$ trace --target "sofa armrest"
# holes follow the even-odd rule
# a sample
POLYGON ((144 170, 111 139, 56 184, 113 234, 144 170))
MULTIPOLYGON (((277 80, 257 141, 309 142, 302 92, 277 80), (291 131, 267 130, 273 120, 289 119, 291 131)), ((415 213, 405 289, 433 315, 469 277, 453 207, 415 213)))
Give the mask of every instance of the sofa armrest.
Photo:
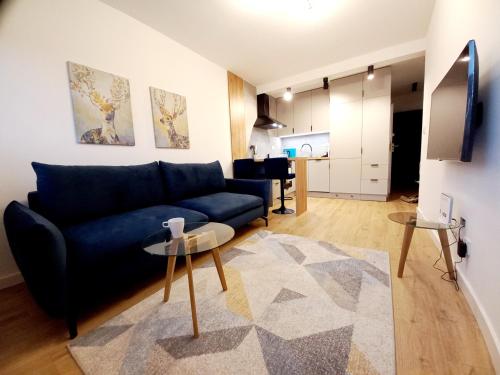
POLYGON ((267 216, 269 208, 272 202, 272 181, 270 180, 237 179, 226 179, 226 189, 230 192, 253 195, 260 197, 264 200, 265 217, 267 216))
POLYGON ((32 210, 16 201, 12 201, 6 208, 4 214, 4 224, 11 251, 29 289, 37 302, 50 314, 60 316, 65 314, 66 310, 68 281, 67 272, 67 257, 65 240, 59 229, 49 221, 32 210))

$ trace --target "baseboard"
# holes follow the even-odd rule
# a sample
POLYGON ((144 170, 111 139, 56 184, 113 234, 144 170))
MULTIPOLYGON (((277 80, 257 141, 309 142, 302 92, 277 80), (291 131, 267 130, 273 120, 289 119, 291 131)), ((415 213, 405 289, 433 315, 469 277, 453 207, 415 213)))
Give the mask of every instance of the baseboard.
POLYGON ((0 289, 4 289, 14 285, 22 283, 24 280, 21 275, 20 272, 16 272, 2 277, 0 277, 0 289))
MULTIPOLYGON (((460 265, 458 265, 457 272, 457 281, 464 296, 475 317, 487 346, 496 373, 500 374, 500 340, 496 333, 490 320, 485 312, 482 304, 479 300, 468 280, 460 270, 460 265)), ((441 249, 441 244, 436 230, 425 230, 429 235, 435 244, 438 251, 441 249)), ((417 212, 424 220, 428 220, 418 206, 417 212)))

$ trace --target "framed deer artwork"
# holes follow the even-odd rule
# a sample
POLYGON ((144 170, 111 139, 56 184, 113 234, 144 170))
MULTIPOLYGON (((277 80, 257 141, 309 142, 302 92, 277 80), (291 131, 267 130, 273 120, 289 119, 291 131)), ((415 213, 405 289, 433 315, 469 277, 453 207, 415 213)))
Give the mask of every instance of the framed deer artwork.
POLYGON ((152 87, 150 87, 150 92, 152 107, 153 123, 155 138, 155 143, 157 148, 167 148, 188 149, 190 145, 188 127, 187 111, 186 98, 183 96, 152 87))
POLYGON ((77 142, 87 144, 120 145, 135 145, 130 98, 130 89, 128 80, 124 78, 68 61, 69 80, 74 116, 77 142))

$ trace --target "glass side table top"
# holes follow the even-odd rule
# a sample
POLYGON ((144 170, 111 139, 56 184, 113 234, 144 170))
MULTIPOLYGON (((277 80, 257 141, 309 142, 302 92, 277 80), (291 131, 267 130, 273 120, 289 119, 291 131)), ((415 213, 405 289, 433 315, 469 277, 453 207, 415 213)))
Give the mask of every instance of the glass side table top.
POLYGON ((456 229, 461 225, 457 222, 453 222, 449 224, 428 221, 421 218, 414 212, 396 212, 388 215, 389 219, 394 222, 405 225, 411 225, 417 228, 430 229, 434 230, 447 229, 456 229))
POLYGON ((217 248, 228 242, 234 237, 235 233, 234 229, 226 224, 211 222, 201 222, 197 223, 185 223, 184 236, 180 238, 172 238, 170 230, 165 228, 146 237, 143 241, 142 246, 144 250, 153 255, 174 256, 184 256, 203 252, 217 248))

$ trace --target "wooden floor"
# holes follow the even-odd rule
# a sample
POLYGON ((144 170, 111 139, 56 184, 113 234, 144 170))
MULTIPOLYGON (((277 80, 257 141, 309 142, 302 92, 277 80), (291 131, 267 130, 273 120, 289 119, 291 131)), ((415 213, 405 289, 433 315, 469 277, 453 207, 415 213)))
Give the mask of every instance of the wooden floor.
MULTIPOLYGON (((440 279, 441 274, 431 267, 439 253, 425 230, 416 229, 402 280, 396 277, 403 227, 387 220, 387 214, 396 211, 414 211, 416 207, 398 200, 387 202, 367 202, 318 198, 309 198, 307 212, 298 218, 293 215, 272 215, 268 229, 275 232, 292 234, 339 243, 388 251, 390 255, 392 274, 397 366, 398 374, 495 374, 487 350, 477 324, 461 292, 457 292, 453 285, 440 279)), ((66 348, 67 336, 63 322, 50 319, 36 306, 23 284, 0 291, 0 374, 32 373, 43 374, 81 373, 66 348)), ((125 310, 161 288, 164 281, 159 279, 142 286, 90 314, 82 319, 79 330, 80 335, 93 329, 115 315, 125 310)), ((264 229, 263 222, 259 220, 237 232, 237 237, 222 250, 228 250, 233 245, 259 230, 264 229)), ((208 254, 195 259, 194 266, 207 259, 208 254)), ((174 279, 184 274, 184 267, 178 267, 174 279)), ((286 203, 293 209, 294 201, 286 203)))

